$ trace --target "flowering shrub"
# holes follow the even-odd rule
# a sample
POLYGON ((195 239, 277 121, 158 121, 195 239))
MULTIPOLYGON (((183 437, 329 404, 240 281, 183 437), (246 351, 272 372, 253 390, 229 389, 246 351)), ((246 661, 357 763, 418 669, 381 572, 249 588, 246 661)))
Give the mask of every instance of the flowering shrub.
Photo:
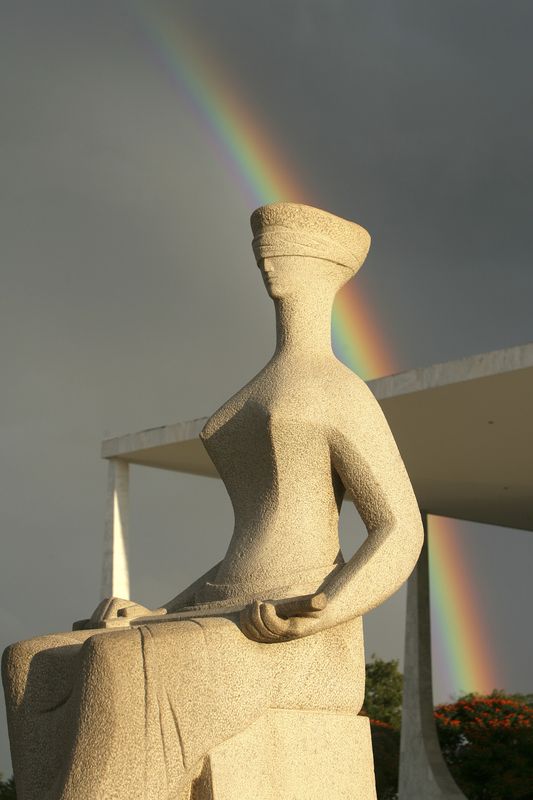
POLYGON ((435 710, 435 720, 444 757, 455 780, 469 800, 533 800, 533 707, 514 698, 495 692, 488 696, 467 695, 450 704, 437 706, 435 710))

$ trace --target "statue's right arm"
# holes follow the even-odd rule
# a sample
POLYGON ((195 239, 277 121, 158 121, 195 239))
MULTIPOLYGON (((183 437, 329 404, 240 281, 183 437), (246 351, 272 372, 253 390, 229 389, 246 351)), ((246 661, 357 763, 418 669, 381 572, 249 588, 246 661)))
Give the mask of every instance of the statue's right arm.
POLYGON ((219 562, 170 601, 157 609, 149 609, 132 601, 116 597, 106 598, 100 602, 90 618, 78 621, 73 624, 73 630, 128 626, 131 620, 140 617, 160 616, 178 611, 182 608, 195 602, 195 595, 203 586, 206 582, 214 579, 221 562, 219 562))
POLYGON ((174 613, 186 606, 194 604, 197 592, 202 589, 205 583, 214 579, 222 562, 219 562, 211 568, 180 593, 162 606, 168 614, 174 613))

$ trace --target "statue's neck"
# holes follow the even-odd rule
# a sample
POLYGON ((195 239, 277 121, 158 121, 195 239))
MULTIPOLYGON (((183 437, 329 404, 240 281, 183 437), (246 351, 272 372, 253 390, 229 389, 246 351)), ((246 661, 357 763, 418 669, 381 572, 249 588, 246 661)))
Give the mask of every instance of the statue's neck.
POLYGON ((330 297, 297 298, 289 297, 275 299, 277 339, 275 357, 301 358, 328 356, 332 356, 331 339, 331 318, 334 295, 330 297))

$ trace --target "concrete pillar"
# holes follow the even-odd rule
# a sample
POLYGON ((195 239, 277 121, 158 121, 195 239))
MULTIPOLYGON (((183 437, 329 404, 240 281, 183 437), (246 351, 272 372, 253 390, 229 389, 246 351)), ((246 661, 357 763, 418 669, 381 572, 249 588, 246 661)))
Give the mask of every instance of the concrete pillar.
POLYGON ((442 756, 433 715, 432 667, 431 654, 429 563, 427 531, 427 515, 423 513, 425 541, 418 563, 408 582, 406 620, 403 702, 400 751, 399 800, 466 800, 454 781, 442 756))
POLYGON ((113 596, 128 599, 130 595, 129 578, 128 547, 128 511, 129 489, 129 467, 128 463, 119 459, 113 458, 108 460, 108 479, 105 520, 104 550, 101 598, 113 596))

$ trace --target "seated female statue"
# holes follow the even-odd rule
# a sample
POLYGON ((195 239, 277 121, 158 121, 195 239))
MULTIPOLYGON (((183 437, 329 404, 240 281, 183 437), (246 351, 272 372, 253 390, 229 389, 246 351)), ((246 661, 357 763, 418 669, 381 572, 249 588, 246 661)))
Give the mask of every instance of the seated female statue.
POLYGON ((364 659, 361 617, 396 591, 415 565, 423 539, 420 515, 408 476, 381 409, 364 382, 336 359, 330 345, 331 310, 336 293, 357 271, 366 257, 371 237, 360 226, 309 206, 278 202, 256 210, 251 218, 255 257, 276 312, 277 346, 269 363, 209 419, 200 437, 227 488, 235 513, 234 532, 224 559, 165 606, 155 612, 116 597, 101 603, 85 629, 17 643, 5 652, 4 671, 16 781, 21 800, 156 800, 189 797, 203 760, 212 748, 241 732, 271 708, 358 713, 364 697, 364 659), (350 492, 369 535, 347 564, 339 551, 338 514, 345 492, 350 492))

